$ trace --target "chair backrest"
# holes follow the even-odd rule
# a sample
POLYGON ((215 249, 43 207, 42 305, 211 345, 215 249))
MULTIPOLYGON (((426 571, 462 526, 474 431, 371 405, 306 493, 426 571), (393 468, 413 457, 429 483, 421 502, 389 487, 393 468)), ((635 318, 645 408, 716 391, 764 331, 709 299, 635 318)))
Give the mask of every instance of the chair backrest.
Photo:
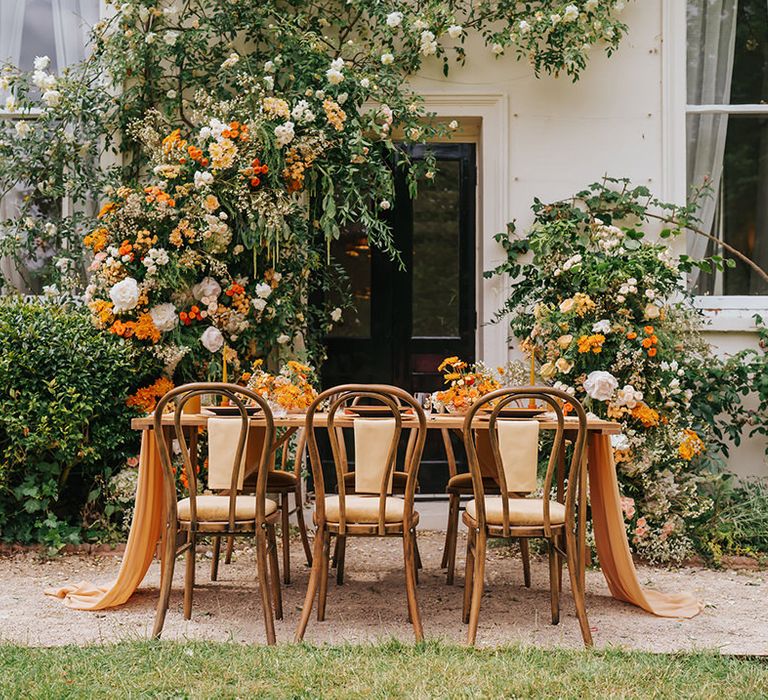
POLYGON ((246 408, 248 400, 260 408, 259 418, 265 420, 266 426, 257 476, 255 518, 257 527, 265 521, 266 482, 268 466, 271 459, 275 430, 272 412, 265 399, 251 390, 234 384, 214 383, 193 383, 176 387, 164 395, 157 404, 154 416, 154 427, 158 440, 158 446, 164 474, 165 494, 173 522, 177 521, 176 481, 171 458, 171 444, 174 431, 179 444, 189 491, 191 529, 195 529, 198 522, 197 511, 198 482, 188 441, 183 429, 184 421, 184 406, 193 398, 204 394, 225 397, 238 410, 240 425, 234 456, 228 498, 228 530, 234 530, 237 496, 241 489, 242 480, 241 473, 244 468, 244 455, 249 428, 249 416, 246 408), (175 402, 173 432, 164 428, 162 420, 166 408, 171 401, 175 402))
POLYGON ((385 385, 368 385, 351 384, 334 387, 322 392, 308 409, 306 420, 306 436, 316 493, 316 517, 319 523, 325 520, 325 484, 317 440, 318 414, 322 406, 329 402, 326 424, 337 478, 339 505, 339 535, 346 533, 346 487, 344 477, 346 470, 345 446, 339 435, 341 427, 352 427, 355 431, 355 491, 379 496, 379 505, 377 529, 380 534, 385 534, 385 518, 386 498, 392 491, 392 481, 397 462, 398 448, 403 430, 408 430, 409 442, 405 458, 404 470, 407 474, 405 491, 404 518, 406 522, 410 521, 421 458, 426 437, 426 418, 423 410, 411 395, 397 387, 385 385), (355 416, 352 412, 362 399, 382 407, 382 417, 355 416))
POLYGON ((550 497, 555 476, 562 482, 556 484, 557 500, 565 505, 567 522, 572 522, 584 461, 587 426, 586 412, 580 402, 564 392, 546 387, 504 388, 487 394, 474 404, 465 417, 463 435, 472 478, 478 524, 485 528, 484 489, 476 442, 475 429, 482 426, 479 419, 487 417, 488 435, 501 494, 503 517, 503 536, 510 537, 509 505, 510 499, 532 490, 532 483, 514 479, 530 479, 530 472, 521 474, 519 466, 530 459, 531 440, 538 444, 538 425, 527 419, 513 431, 509 430, 519 419, 503 417, 502 411, 511 404, 524 400, 534 400, 547 406, 555 414, 556 426, 543 486, 543 510, 545 535, 551 536, 550 497), (572 406, 578 422, 567 429, 573 445, 570 467, 567 472, 567 489, 563 483, 566 473, 557 467, 564 455, 565 420, 562 406, 565 402, 572 406))

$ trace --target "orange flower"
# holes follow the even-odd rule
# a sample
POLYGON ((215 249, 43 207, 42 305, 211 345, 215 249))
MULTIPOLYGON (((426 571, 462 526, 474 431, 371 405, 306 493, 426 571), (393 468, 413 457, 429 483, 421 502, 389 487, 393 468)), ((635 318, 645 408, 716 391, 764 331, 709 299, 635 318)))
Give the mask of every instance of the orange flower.
POLYGON ((660 414, 656 411, 645 404, 638 404, 632 411, 631 416, 640 421, 645 428, 653 427, 659 424, 660 418, 660 414))
POLYGON ((644 327, 644 331, 648 336, 653 335, 654 331, 654 327, 652 326, 648 325, 644 327))
POLYGON ((136 337, 141 340, 149 340, 153 343, 156 343, 160 340, 161 334, 155 325, 151 316, 149 313, 144 313, 139 316, 138 322, 136 324, 134 333, 136 337))
POLYGON ((139 409, 146 413, 151 413, 155 409, 158 399, 174 388, 173 382, 166 377, 160 377, 152 384, 146 387, 141 388, 133 395, 127 399, 126 404, 129 407, 134 407, 139 409))
POLYGON ((84 245, 91 248, 95 253, 101 251, 106 247, 108 231, 107 229, 102 227, 95 230, 84 237, 83 242, 84 245))
POLYGON ((134 333, 136 323, 132 321, 123 322, 118 319, 112 325, 109 330, 112 333, 120 337, 127 338, 131 337, 134 333))
POLYGON ((678 452, 679 454, 684 460, 689 461, 695 456, 702 453, 706 450, 706 446, 699 436, 697 435, 695 431, 688 429, 684 429, 684 437, 679 447, 678 452))
POLYGON ((628 340, 633 340, 637 338, 637 333, 633 331, 628 333, 627 334, 626 336, 628 340))
POLYGON ((98 219, 104 218, 108 214, 115 209, 116 205, 114 202, 106 202, 101 208, 97 216, 98 219))
POLYGON ((604 335, 600 334, 594 334, 587 336, 582 336, 577 340, 578 350, 579 353, 587 353, 591 352, 598 355, 602 350, 602 346, 606 339, 604 335))
POLYGON ((653 348, 653 347, 649 349, 647 353, 649 357, 655 357, 657 353, 657 352, 656 348, 653 348))

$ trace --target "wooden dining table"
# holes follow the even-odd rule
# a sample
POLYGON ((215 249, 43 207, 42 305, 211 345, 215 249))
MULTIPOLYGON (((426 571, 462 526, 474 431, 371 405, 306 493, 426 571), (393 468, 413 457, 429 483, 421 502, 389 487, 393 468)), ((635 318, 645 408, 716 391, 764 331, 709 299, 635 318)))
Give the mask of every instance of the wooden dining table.
MULTIPOLYGON (((640 586, 628 543, 610 437, 621 432, 620 424, 590 417, 587 424, 587 469, 582 470, 582 481, 579 485, 580 499, 589 494, 590 509, 598 560, 612 596, 659 616, 685 618, 697 615, 704 605, 690 593, 666 594, 640 586)), ((99 610, 124 604, 141 583, 155 555, 167 513, 167 504, 163 503, 162 472, 154 431, 154 417, 150 415, 131 420, 132 429, 143 431, 136 501, 133 520, 121 566, 115 581, 105 585, 82 582, 47 590, 47 594, 61 598, 72 609, 99 610)), ((441 431, 449 465, 455 470, 456 461, 450 438, 450 432, 462 432, 465 416, 454 414, 429 414, 427 418, 427 429, 441 431)), ((278 434, 273 449, 277 449, 306 424, 304 414, 290 414, 273 418, 278 434)), ((189 431, 191 452, 198 433, 215 414, 204 409, 199 413, 181 415, 181 427, 189 431)), ((580 508, 576 523, 577 555, 581 563, 586 560, 587 508, 580 508)), ((535 417, 543 431, 557 429, 557 422, 545 415, 535 417)), ((355 415, 338 416, 334 424, 340 428, 353 427, 355 415)), ((163 429, 174 431, 174 416, 168 413, 162 420, 163 429)), ((252 427, 265 427, 265 421, 256 414, 248 419, 252 427)), ((477 418, 472 427, 480 430, 488 426, 488 419, 477 418)), ((576 420, 566 418, 565 432, 578 429, 576 420)), ((316 413, 315 426, 325 428, 326 415, 316 413)), ((408 417, 403 418, 403 429, 408 427, 408 417)))

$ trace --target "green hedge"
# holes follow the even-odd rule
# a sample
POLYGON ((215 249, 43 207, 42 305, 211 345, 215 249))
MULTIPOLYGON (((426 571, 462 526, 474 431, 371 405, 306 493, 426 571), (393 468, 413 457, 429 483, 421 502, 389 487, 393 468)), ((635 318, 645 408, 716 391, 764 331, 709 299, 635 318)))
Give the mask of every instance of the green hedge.
POLYGON ((138 436, 130 430, 130 420, 136 413, 126 406, 126 399, 138 383, 140 372, 131 346, 93 327, 84 309, 36 299, 7 298, 0 300, 0 540, 27 543, 40 542, 54 549, 100 533, 89 533, 83 525, 86 510, 98 511, 103 485, 138 448, 138 436))

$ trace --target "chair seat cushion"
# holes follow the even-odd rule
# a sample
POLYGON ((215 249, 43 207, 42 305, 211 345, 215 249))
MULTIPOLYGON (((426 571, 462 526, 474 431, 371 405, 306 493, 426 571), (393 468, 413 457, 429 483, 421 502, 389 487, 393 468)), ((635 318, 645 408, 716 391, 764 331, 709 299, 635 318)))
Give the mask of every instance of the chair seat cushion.
MULTIPOLYGON (((470 472, 457 474, 450 478, 447 485, 447 489, 460 490, 471 494, 473 490, 472 477, 470 472)), ((494 492, 498 492, 499 487, 497 482, 491 477, 483 476, 483 482, 484 490, 494 492)))
MULTIPOLYGON (((523 498, 510 498, 509 503, 509 523, 514 526, 542 526, 544 521, 543 509, 544 503, 543 499, 523 498)), ((501 496, 487 496, 485 502, 486 522, 491 525, 503 526, 503 508, 501 496)), ((554 525, 565 523, 565 506, 555 501, 549 501, 550 513, 550 523, 554 525)), ((466 513, 472 518, 476 520, 476 503, 473 499, 466 504, 466 513)))
MULTIPOLYGON (((395 471, 393 474, 392 491, 395 493, 403 493, 407 483, 408 474, 400 471, 395 471)), ((354 491, 355 483, 355 471, 344 473, 344 481, 347 494, 350 490, 354 491)))
POLYGON ((268 472, 267 477, 267 491, 271 488, 295 488, 297 481, 294 471, 273 470, 268 472))
MULTIPOLYGON (((346 522, 360 524, 378 524, 380 497, 376 496, 363 496, 346 494, 345 501, 346 522)), ((404 500, 399 498, 387 497, 385 508, 385 523, 402 522, 404 515, 404 500)), ((326 520, 336 523, 340 521, 338 496, 327 496, 325 500, 326 520)))
MULTIPOLYGON (((225 495, 204 495, 196 497, 197 517, 198 522, 227 522, 229 517, 229 505, 230 497, 225 495)), ((240 495, 236 497, 235 520, 240 521, 254 520, 256 511, 256 497, 240 495)), ((179 521, 190 521, 190 499, 186 498, 178 502, 177 507, 179 521)), ((269 516, 277 510, 277 503, 270 499, 266 499, 265 506, 265 516, 269 516)))

